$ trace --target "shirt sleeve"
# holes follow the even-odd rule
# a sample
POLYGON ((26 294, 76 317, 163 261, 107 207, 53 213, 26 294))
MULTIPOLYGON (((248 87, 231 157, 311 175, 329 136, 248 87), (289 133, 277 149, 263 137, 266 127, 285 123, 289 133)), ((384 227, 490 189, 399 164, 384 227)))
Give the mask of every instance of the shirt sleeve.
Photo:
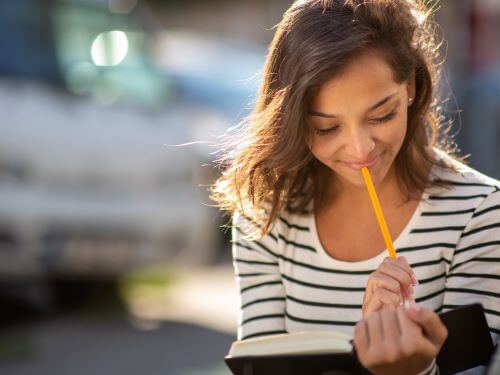
POLYGON ((439 375, 439 370, 436 364, 436 360, 434 359, 430 365, 424 370, 417 374, 418 375, 439 375))
POLYGON ((465 304, 481 303, 484 309, 492 337, 495 343, 500 331, 500 205, 500 190, 496 189, 494 192, 490 193, 476 209, 461 235, 454 252, 453 258, 446 279, 443 312, 465 304))
POLYGON ((285 325, 285 292, 279 267, 278 242, 277 233, 273 230, 258 240, 249 239, 248 235, 255 226, 250 221, 236 213, 233 217, 232 236, 232 251, 236 282, 239 289, 240 299, 240 307, 238 319, 238 340, 261 336, 286 332, 285 325))

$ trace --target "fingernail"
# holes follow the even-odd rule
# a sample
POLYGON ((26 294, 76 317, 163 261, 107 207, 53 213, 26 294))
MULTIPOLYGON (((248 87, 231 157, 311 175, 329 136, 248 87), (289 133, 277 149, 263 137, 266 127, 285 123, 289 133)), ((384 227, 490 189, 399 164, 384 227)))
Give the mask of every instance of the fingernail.
POLYGON ((415 274, 412 274, 411 278, 412 280, 412 285, 415 286, 419 285, 419 282, 415 274))

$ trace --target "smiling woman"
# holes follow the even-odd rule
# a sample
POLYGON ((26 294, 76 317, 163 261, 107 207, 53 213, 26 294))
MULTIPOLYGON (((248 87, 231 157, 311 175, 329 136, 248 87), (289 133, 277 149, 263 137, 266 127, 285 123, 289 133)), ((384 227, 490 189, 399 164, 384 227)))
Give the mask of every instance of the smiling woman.
MULTIPOLYGON (((398 97, 386 105, 391 105, 398 99, 412 100, 410 108, 399 113, 407 128, 399 151, 393 155, 401 190, 408 198, 419 199, 423 190, 429 183, 427 176, 432 165, 450 166, 425 150, 438 145, 437 141, 442 118, 438 112, 439 102, 435 100, 434 86, 439 78, 438 48, 431 22, 425 22, 428 11, 420 0, 403 5, 396 1, 375 2, 370 7, 362 1, 297 1, 288 11, 279 26, 269 50, 259 97, 253 114, 240 130, 244 135, 246 147, 241 149, 232 161, 224 157, 223 162, 231 166, 223 179, 232 184, 215 186, 215 198, 222 204, 222 208, 233 211, 248 198, 255 203, 248 208, 252 217, 259 217, 262 222, 261 234, 266 232, 285 206, 293 212, 303 212, 314 199, 319 206, 327 191, 327 180, 331 178, 331 171, 310 152, 311 137, 336 130, 338 123, 331 124, 332 117, 312 128, 307 126, 313 114, 322 109, 325 115, 349 114, 351 123, 354 116, 368 115, 359 113, 397 91, 398 97), (331 87, 328 91, 336 93, 334 99, 328 97, 327 87, 340 84, 342 93, 331 87), (272 199, 269 214, 262 214, 263 203, 272 199), (333 102, 335 112, 326 112, 333 102), (416 94, 410 95, 408 88, 416 94), (391 85, 395 92, 389 92, 391 85)), ((450 141, 441 133, 439 147, 451 155, 455 152, 450 141)), ((385 106, 370 117, 371 124, 379 122, 390 113, 381 114, 385 106)), ((366 162, 363 155, 346 155, 348 163, 366 162)), ((430 185, 447 186, 439 180, 430 185)))
POLYGON ((443 122, 438 110, 440 102, 435 92, 439 76, 438 51, 429 11, 421 0, 301 0, 295 2, 285 14, 270 46, 258 99, 252 116, 237 129, 238 133, 226 143, 221 161, 224 173, 213 187, 213 196, 221 208, 233 214, 233 257, 241 298, 241 312, 238 333, 240 339, 283 332, 337 329, 353 334, 356 344, 367 332, 371 344, 356 346, 363 365, 376 374, 436 372, 433 361, 447 335, 436 313, 476 301, 483 304, 493 338, 500 332, 498 260, 500 256, 500 183, 464 165, 457 157, 445 132, 439 132, 443 122), (397 259, 385 258, 386 248, 375 218, 361 172, 363 166, 369 167, 398 255, 397 259), (384 335, 397 333, 412 340, 402 340, 404 345, 390 348, 381 345, 384 335), (387 310, 397 310, 396 318, 387 320, 387 310), (404 300, 410 308, 401 310, 404 300), (392 324, 380 326, 382 319, 392 324))

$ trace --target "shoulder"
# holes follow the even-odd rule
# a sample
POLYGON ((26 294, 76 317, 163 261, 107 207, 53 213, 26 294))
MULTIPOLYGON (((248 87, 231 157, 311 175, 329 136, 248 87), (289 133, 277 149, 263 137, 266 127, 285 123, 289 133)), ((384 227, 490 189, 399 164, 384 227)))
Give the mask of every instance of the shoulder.
MULTIPOLYGON (((457 160, 442 151, 435 150, 439 158, 449 166, 448 168, 440 167, 434 167, 431 172, 429 178, 432 180, 439 180, 448 182, 451 186, 447 193, 442 190, 441 194, 460 193, 482 195, 486 198, 490 194, 500 190, 500 181, 488 176, 457 160)), ((439 191, 439 189, 435 189, 435 191, 439 191)))
POLYGON ((287 233, 291 231, 310 232, 312 223, 313 213, 311 212, 301 214, 284 211, 279 216, 277 222, 277 226, 281 233, 287 233))
POLYGON ((261 236, 264 223, 257 217, 253 217, 252 212, 246 211, 243 212, 239 211, 235 211, 232 215, 232 226, 233 234, 244 239, 251 240, 257 239, 261 236))
POLYGON ((277 258, 281 256, 286 255, 293 257, 293 251, 299 249, 309 250, 315 252, 314 245, 314 236, 310 236, 314 231, 313 213, 305 214, 287 212, 283 212, 275 219, 266 233, 262 233, 262 227, 249 217, 241 213, 233 213, 232 243, 238 246, 248 248, 257 248, 277 258))
POLYGON ((264 222, 267 218, 265 215, 259 219, 246 212, 244 213, 237 211, 232 214, 232 222, 233 234, 235 230, 239 237, 255 240, 264 240, 271 237, 276 243, 279 239, 284 240, 291 237, 295 237, 297 233, 310 233, 311 229, 313 217, 313 213, 306 213, 302 214, 283 210, 271 224, 266 233, 261 233, 264 226, 264 222))
POLYGON ((434 213, 427 215, 433 215, 444 214, 441 218, 458 220, 462 220, 466 223, 478 216, 486 210, 491 213, 487 217, 492 215, 496 217, 500 214, 500 181, 485 175, 441 152, 440 156, 449 166, 448 168, 440 167, 434 167, 430 174, 430 180, 436 180, 445 181, 450 184, 450 188, 433 187, 428 189, 427 200, 431 209, 434 213))

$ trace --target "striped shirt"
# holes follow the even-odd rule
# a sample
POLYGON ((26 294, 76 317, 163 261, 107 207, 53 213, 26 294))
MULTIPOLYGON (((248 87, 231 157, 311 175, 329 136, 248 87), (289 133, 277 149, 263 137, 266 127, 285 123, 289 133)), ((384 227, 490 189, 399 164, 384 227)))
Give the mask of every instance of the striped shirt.
MULTIPOLYGON (((259 240, 247 239, 251 222, 236 213, 233 218, 233 261, 241 302, 238 329, 238 340, 269 334, 313 330, 335 330, 353 334, 354 325, 362 318, 362 301, 367 280, 387 255, 386 250, 368 260, 357 262, 347 262, 334 259, 325 251, 319 239, 313 213, 303 215, 284 213, 277 220, 269 233, 259 240)), ((422 199, 405 228, 394 242, 397 253, 406 257, 419 281, 414 294, 417 304, 440 313, 464 304, 479 303, 483 305, 494 342, 500 331, 500 183, 460 163, 451 161, 459 168, 459 172, 437 167, 432 168, 431 178, 451 181, 452 189, 433 188, 424 193, 422 199)))

